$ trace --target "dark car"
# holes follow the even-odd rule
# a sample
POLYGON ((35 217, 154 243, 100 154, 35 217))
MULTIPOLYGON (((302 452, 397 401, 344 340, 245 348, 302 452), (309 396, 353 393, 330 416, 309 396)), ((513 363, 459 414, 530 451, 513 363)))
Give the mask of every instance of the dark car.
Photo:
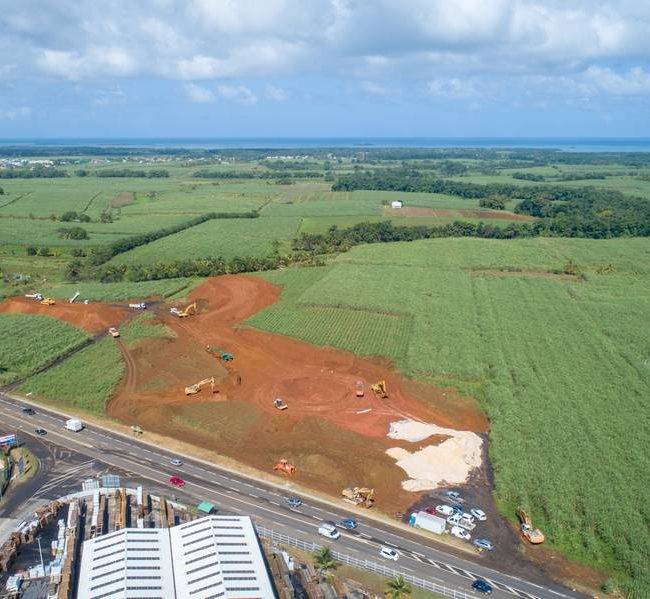
POLYGON ((285 499, 285 500, 291 508, 296 508, 302 505, 302 500, 298 497, 293 496, 285 499))
POLYGON ((41 428, 37 428, 33 431, 39 436, 44 436, 48 433, 47 432, 45 429, 41 428))
POLYGON ((358 525, 357 521, 353 518, 345 518, 339 522, 339 526, 348 530, 352 530, 356 529, 358 525))
POLYGON ((26 415, 35 415, 36 413, 33 409, 29 407, 24 407, 26 408, 22 408, 22 413, 26 415))
POLYGON ((481 593, 486 594, 492 594, 492 588, 490 584, 486 581, 481 579, 476 579, 471 585, 473 589, 481 593))

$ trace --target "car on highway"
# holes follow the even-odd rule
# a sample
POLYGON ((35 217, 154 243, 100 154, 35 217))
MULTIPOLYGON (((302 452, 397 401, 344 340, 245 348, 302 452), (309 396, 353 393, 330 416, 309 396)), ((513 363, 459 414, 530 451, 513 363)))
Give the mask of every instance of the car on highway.
POLYGON ((48 433, 47 432, 45 429, 41 428, 36 428, 34 431, 36 435, 40 436, 44 436, 48 433))
POLYGON ((450 531, 451 535, 461 539, 468 540, 468 542, 471 538, 471 535, 464 528, 460 526, 453 526, 450 531))
POLYGON ((476 579, 472 584, 472 589, 484 594, 492 594, 492 586, 486 581, 482 579, 476 579))
POLYGON ((453 515, 455 511, 454 508, 448 505, 440 504, 442 505, 437 505, 435 508, 435 513, 445 516, 449 516, 453 515))
POLYGON ((340 533, 337 529, 334 523, 327 521, 321 523, 318 529, 318 534, 327 538, 334 540, 340 538, 340 533))
POLYGON ((379 555, 384 558, 394 561, 398 561, 400 554, 396 550, 390 547, 382 545, 380 548, 379 555))
POLYGON ((484 550, 492 550, 493 548, 493 544, 488 539, 482 538, 478 538, 473 541, 473 545, 474 545, 478 548, 484 550))
POLYGON ((446 491, 445 495, 454 501, 458 501, 462 500, 462 498, 459 492, 455 491, 446 491))
POLYGON ((31 416, 36 414, 35 410, 29 407, 24 407, 26 408, 22 408, 22 413, 26 415, 30 415, 31 416))
POLYGON ((286 503, 292 508, 296 508, 301 506, 303 502, 300 498, 295 496, 293 496, 285 498, 286 503))
POLYGON ((175 487, 180 488, 184 488, 185 484, 186 484, 184 480, 181 478, 177 476, 171 476, 169 480, 170 484, 175 487))
POLYGON ((346 518, 340 521, 339 522, 339 526, 348 530, 352 530, 356 529, 358 525, 357 521, 353 518, 346 518))
POLYGON ((182 460, 178 458, 174 458, 170 460, 170 464, 174 466, 179 467, 183 465, 183 460, 182 460))
POLYGON ((470 510, 471 515, 480 521, 486 521, 487 517, 484 511, 479 508, 475 507, 470 510))

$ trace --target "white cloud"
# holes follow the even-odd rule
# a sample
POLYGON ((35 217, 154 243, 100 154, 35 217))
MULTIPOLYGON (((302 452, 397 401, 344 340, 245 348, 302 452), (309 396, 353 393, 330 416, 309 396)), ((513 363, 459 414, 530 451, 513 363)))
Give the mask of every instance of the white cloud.
POLYGON ((396 95, 398 92, 398 90, 386 87, 375 82, 367 80, 361 82, 362 89, 367 93, 371 95, 383 97, 388 97, 396 95))
POLYGON ((253 105, 257 103, 257 98, 248 87, 241 85, 219 85, 217 88, 217 92, 219 96, 227 100, 235 102, 244 105, 253 105))
POLYGON ((596 88, 610 95, 617 96, 639 96, 650 95, 650 72, 645 70, 641 67, 633 67, 628 72, 618 73, 609 68, 595 66, 591 66, 585 72, 583 76, 584 80, 596 88))
POLYGON ((12 121, 29 119, 31 117, 32 111, 30 107, 24 106, 14 108, 6 109, 0 109, 0 120, 8 120, 12 121))
POLYGON ((199 85, 193 83, 185 84, 185 90, 188 97, 190 101, 197 103, 209 103, 214 101, 215 99, 214 93, 210 90, 206 88, 199 85))
POLYGON ((426 88, 429 95, 437 97, 452 99, 475 99, 486 95, 486 91, 483 84, 477 81, 468 79, 453 78, 436 78, 428 82, 426 88))
POLYGON ((84 54, 74 52, 44 49, 37 62, 41 69, 46 73, 50 75, 58 76, 72 80, 77 80, 85 78, 95 78, 102 75, 125 76, 133 75, 136 70, 136 64, 130 55, 122 49, 113 47, 92 47, 84 54))
POLYGON ((270 84, 265 87, 265 93, 266 97, 272 100, 279 102, 285 101, 289 99, 289 93, 284 89, 270 84))

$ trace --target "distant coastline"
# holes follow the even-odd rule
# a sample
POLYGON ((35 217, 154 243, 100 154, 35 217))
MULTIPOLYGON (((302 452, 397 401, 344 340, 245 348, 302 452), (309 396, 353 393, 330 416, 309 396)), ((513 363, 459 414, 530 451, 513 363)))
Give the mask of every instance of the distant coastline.
POLYGON ((270 149, 357 148, 361 149, 382 148, 464 148, 539 149, 575 152, 650 152, 650 138, 594 138, 476 137, 443 138, 429 137, 335 137, 327 138, 323 137, 285 138, 276 137, 242 138, 67 138, 27 139, 0 139, 0 147, 18 146, 27 147, 96 147, 155 148, 220 149, 270 149))

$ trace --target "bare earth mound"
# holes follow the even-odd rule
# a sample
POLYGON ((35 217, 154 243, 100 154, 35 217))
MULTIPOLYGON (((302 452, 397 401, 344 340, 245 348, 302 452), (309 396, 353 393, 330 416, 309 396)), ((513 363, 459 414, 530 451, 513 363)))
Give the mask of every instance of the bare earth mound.
POLYGON ((413 452, 440 442, 444 438, 429 438, 426 442, 398 441, 387 436, 392 422, 406 420, 431 424, 448 429, 487 432, 487 421, 451 390, 409 383, 388 364, 328 348, 318 348, 302 341, 249 328, 242 324, 247 318, 279 299, 281 289, 259 278, 248 276, 227 276, 210 279, 193 291, 190 300, 198 302, 199 314, 179 320, 162 307, 158 317, 177 334, 176 339, 145 341, 134 351, 127 352, 128 380, 107 409, 110 415, 129 424, 137 423, 146 428, 209 448, 268 472, 279 457, 286 457, 299 468, 294 480, 338 496, 343 486, 363 484, 378 488, 378 506, 386 511, 406 509, 418 497, 401 486, 408 475, 385 451, 397 446, 413 452), (184 386, 214 375, 219 392, 212 394, 208 386, 195 396, 185 396, 184 386), (208 344, 234 354, 234 361, 225 363, 204 350, 208 344), (382 379, 386 380, 390 399, 379 399, 370 389, 370 384, 382 379), (275 398, 282 398, 290 408, 281 412, 272 405, 275 398), (354 388, 359 380, 365 384, 365 396, 357 399, 354 388))

